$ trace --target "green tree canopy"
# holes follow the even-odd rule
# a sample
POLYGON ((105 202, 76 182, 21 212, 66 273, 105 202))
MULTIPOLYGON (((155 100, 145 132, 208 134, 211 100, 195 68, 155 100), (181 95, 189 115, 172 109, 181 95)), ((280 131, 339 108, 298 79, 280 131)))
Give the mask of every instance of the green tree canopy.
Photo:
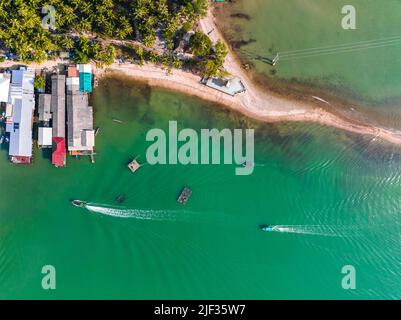
MULTIPOLYGON (((208 5, 208 0, 51 0, 0 0, 0 43, 4 49, 16 54, 20 60, 28 62, 32 61, 43 62, 51 51, 72 51, 73 60, 78 63, 88 63, 91 59, 101 64, 109 64, 114 61, 116 54, 116 48, 109 45, 110 39, 133 40, 139 41, 149 48, 149 52, 158 51, 153 47, 158 37, 165 41, 166 47, 163 53, 137 53, 140 63, 145 59, 159 63, 164 61, 160 56, 166 55, 170 57, 175 46, 187 31, 192 29, 195 22, 201 17, 207 15, 208 5), (56 28, 50 31, 42 26, 42 8, 50 4, 56 8, 56 28)), ((224 45, 216 43, 216 49, 212 52, 212 44, 209 38, 201 32, 196 32, 191 41, 191 50, 196 56, 197 64, 193 64, 198 70, 201 66, 201 62, 214 54, 216 66, 220 66, 225 55, 224 45)), ((168 64, 178 66, 181 62, 169 59, 168 64)))
POLYGON ((209 55, 212 48, 212 43, 208 36, 202 32, 198 31, 196 31, 194 35, 191 37, 190 42, 190 46, 193 53, 198 56, 204 56, 209 55))
POLYGON ((217 42, 214 49, 217 62, 221 65, 223 64, 228 53, 228 49, 225 43, 220 40, 217 42))
POLYGON ((212 60, 206 60, 202 62, 202 69, 201 67, 202 72, 205 77, 210 77, 217 76, 219 73, 219 66, 212 60))
POLYGON ((45 86, 45 80, 43 76, 36 76, 34 80, 34 88, 37 89, 43 89, 45 86))

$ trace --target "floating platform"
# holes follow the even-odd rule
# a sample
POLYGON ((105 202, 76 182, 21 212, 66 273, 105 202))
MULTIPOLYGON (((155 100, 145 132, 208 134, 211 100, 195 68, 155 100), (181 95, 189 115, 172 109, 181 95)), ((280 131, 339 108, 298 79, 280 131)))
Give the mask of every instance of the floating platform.
POLYGON ((132 172, 134 173, 135 172, 141 167, 141 163, 140 165, 136 160, 137 159, 135 159, 131 161, 127 166, 131 171, 132 172))
POLYGON ((188 201, 192 194, 192 190, 190 188, 186 187, 184 187, 182 191, 177 200, 177 202, 182 204, 185 205, 188 201))

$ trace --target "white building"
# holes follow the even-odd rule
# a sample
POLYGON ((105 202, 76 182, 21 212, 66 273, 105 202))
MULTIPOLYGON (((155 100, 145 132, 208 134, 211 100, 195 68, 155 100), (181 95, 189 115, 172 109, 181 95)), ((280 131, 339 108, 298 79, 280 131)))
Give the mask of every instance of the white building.
POLYGON ((1 73, 0 76, 0 102, 3 102, 8 103, 10 84, 10 79, 11 81, 9 74, 5 74, 1 73))
POLYGON ((52 147, 52 128, 50 127, 39 127, 38 130, 38 143, 39 147, 45 148, 49 148, 52 147))
POLYGON ((77 67, 78 72, 81 73, 92 73, 92 66, 89 64, 78 64, 77 67))
POLYGON ((12 162, 19 163, 30 163, 32 156, 32 118, 35 105, 34 92, 34 83, 35 73, 34 69, 21 67, 19 70, 13 70, 9 95, 9 103, 13 104, 12 113, 12 123, 7 124, 6 131, 10 133, 9 155, 12 162))

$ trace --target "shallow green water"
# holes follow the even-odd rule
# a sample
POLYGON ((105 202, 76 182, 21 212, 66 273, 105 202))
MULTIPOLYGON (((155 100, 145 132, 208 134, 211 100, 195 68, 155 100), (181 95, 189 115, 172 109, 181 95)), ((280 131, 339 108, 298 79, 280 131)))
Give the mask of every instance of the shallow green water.
POLYGON ((354 103, 353 108, 370 114, 371 118, 380 119, 383 124, 398 128, 401 118, 400 106, 401 102, 401 66, 399 53, 401 46, 401 3, 397 0, 376 1, 372 0, 356 0, 351 2, 340 0, 246 0, 223 6, 226 19, 218 22, 225 26, 227 36, 231 41, 250 40, 255 41, 236 49, 239 55, 253 63, 255 70, 272 79, 294 80, 319 88, 314 94, 318 94, 321 88, 338 96, 352 98, 354 103), (343 16, 341 12, 343 5, 352 4, 356 10, 356 30, 345 30, 340 26, 343 16), (276 52, 280 52, 281 58, 277 66, 273 69, 264 58, 272 58, 276 52), (230 17, 230 14, 243 13, 249 15, 250 20, 230 17))
POLYGON ((96 165, 91 165, 89 159, 76 160, 69 158, 67 169, 54 169, 47 158, 36 150, 34 165, 27 167, 14 166, 8 163, 5 150, 0 151, 0 298, 252 298, 256 299, 271 298, 401 298, 400 285, 400 169, 401 151, 395 148, 318 125, 292 124, 276 126, 253 123, 239 116, 191 98, 118 80, 102 83, 95 93, 96 125, 102 128, 97 140, 96 165), (234 165, 194 166, 145 166, 132 175, 125 166, 130 157, 138 155, 143 162, 146 148, 145 134, 152 127, 167 128, 168 120, 177 120, 182 128, 231 128, 254 127, 256 131, 256 166, 253 176, 234 176, 234 165), (67 200, 77 198, 100 204, 98 209, 111 213, 104 206, 115 205, 114 198, 124 193, 131 218, 125 219, 72 207, 67 200), (41 290, 42 265, 55 265, 57 273, 57 289, 53 291, 41 290), (344 291, 341 286, 341 267, 354 264, 357 274, 357 290, 344 291), (294 233, 262 233, 257 226, 263 223, 293 227, 294 233), (193 196, 184 209, 174 201, 184 184, 193 188, 193 196), (124 120, 123 124, 113 123, 112 118, 124 120), (145 214, 150 220, 140 219, 145 214))

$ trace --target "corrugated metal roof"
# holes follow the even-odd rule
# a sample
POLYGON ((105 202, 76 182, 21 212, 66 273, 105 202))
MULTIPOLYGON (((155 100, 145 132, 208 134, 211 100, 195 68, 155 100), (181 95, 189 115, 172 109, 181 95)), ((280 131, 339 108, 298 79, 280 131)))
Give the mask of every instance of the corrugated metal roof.
POLYGON ((53 121, 53 136, 58 137, 65 137, 65 100, 65 91, 66 79, 65 75, 52 75, 52 84, 51 105, 51 109, 53 121))
POLYGON ((0 74, 0 102, 8 102, 10 85, 10 77, 7 75, 0 74))
POLYGON ((38 105, 39 121, 48 121, 52 118, 51 111, 51 94, 39 94, 38 105))
POLYGON ((93 148, 95 144, 95 139, 94 130, 84 130, 82 133, 82 144, 83 146, 93 148))
POLYGON ((23 69, 19 69, 17 70, 12 70, 12 83, 16 85, 22 85, 23 82, 23 78, 25 70, 23 69))
POLYGON ((9 156, 26 157, 32 157, 32 117, 35 104, 34 97, 34 84, 35 71, 31 68, 26 69, 21 67, 19 70, 13 70, 12 75, 11 85, 9 98, 9 102, 13 104, 13 124, 7 124, 7 130, 10 134, 9 156))
POLYGON ((66 79, 67 89, 68 90, 72 89, 69 87, 74 86, 79 87, 79 76, 75 77, 69 77, 66 79))
POLYGON ((35 71, 33 68, 29 68, 24 71, 23 82, 23 89, 24 93, 29 94, 34 94, 34 87, 35 71))
POLYGON ((23 99, 16 99, 14 107, 13 128, 10 132, 9 156, 17 156, 32 157, 32 116, 33 110, 31 105, 27 103, 23 103, 23 99))
POLYGON ((67 95, 67 105, 68 127, 68 151, 88 151, 93 150, 93 145, 89 146, 85 145, 83 137, 83 131, 93 131, 93 108, 88 106, 88 95, 84 93, 77 91, 71 92, 69 91, 67 95))

